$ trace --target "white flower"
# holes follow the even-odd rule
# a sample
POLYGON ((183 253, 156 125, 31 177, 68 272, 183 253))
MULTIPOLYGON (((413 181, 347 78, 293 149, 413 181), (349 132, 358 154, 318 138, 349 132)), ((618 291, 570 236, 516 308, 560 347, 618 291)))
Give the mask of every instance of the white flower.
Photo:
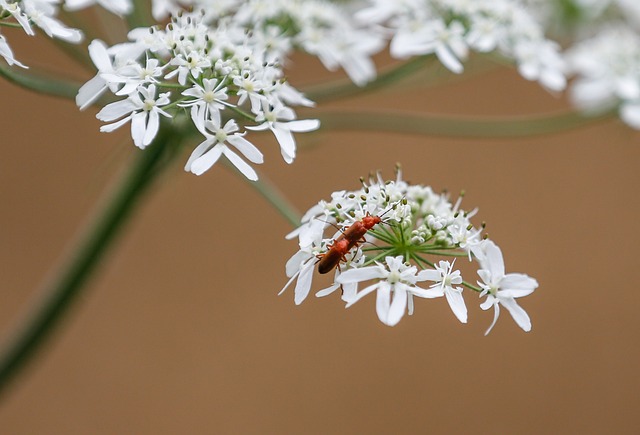
POLYGON ((288 163, 292 163, 296 154, 296 144, 293 136, 293 132, 307 132, 315 130, 319 127, 320 123, 318 119, 299 120, 295 120, 295 114, 292 109, 283 105, 277 105, 271 108, 268 103, 263 103, 263 111, 257 114, 256 122, 263 122, 259 125, 245 127, 250 130, 262 131, 268 129, 272 131, 279 143, 284 160, 288 163))
POLYGON ((541 40, 543 41, 524 41, 516 45, 515 49, 515 53, 518 63, 518 70, 523 77, 528 80, 537 80, 548 89, 554 91, 562 91, 566 86, 566 78, 564 74, 565 67, 564 62, 559 53, 559 48, 557 44, 550 41, 541 40))
POLYGON ((620 109, 620 115, 622 120, 628 125, 635 129, 640 130, 640 99, 633 101, 629 102, 625 102, 620 109))
POLYGON ((70 43, 79 43, 83 37, 82 32, 76 29, 67 27, 60 21, 53 17, 57 12, 57 4, 60 0, 22 0, 25 13, 29 16, 30 20, 43 30, 49 37, 55 37, 70 43))
POLYGON ((0 0, 0 10, 5 11, 10 13, 22 27, 26 34, 31 36, 35 34, 35 33, 31 27, 29 20, 29 18, 20 7, 20 4, 17 2, 13 3, 9 3, 5 0, 0 0))
POLYGON ((362 290, 348 302, 347 307, 352 305, 368 294, 377 290, 376 310, 379 318, 383 323, 389 326, 394 326, 400 321, 407 309, 409 295, 425 298, 434 298, 440 295, 437 290, 426 290, 416 286, 416 282, 427 280, 419 275, 416 266, 410 266, 405 263, 402 256, 393 257, 389 256, 385 258, 385 264, 378 263, 374 266, 363 267, 345 271, 336 278, 336 283, 343 284, 349 284, 372 280, 379 280, 362 290))
POLYGON ((128 15, 133 10, 133 6, 130 0, 65 0, 65 8, 70 11, 74 11, 85 8, 92 5, 98 4, 113 13, 121 16, 124 15, 128 15))
POLYGON ((76 97, 76 103, 81 111, 97 100, 107 89, 107 83, 100 75, 101 72, 113 72, 113 66, 106 44, 99 40, 93 40, 88 47, 89 54, 94 64, 98 69, 98 74, 81 86, 76 97))
POLYGON ((579 43, 568 52, 569 65, 576 76, 571 89, 572 102, 585 111, 596 112, 619 107, 621 119, 633 128, 640 128, 640 119, 637 106, 640 99, 640 36, 632 27, 621 25, 603 29, 594 37, 579 43))
POLYGON ((412 32, 408 31, 399 31, 393 40, 390 48, 393 56, 402 58, 414 55, 419 55, 435 53, 440 61, 452 72, 460 73, 464 70, 461 61, 467 58, 468 52, 468 47, 464 37, 465 28, 459 21, 454 21, 446 25, 441 19, 427 21, 419 28, 412 32))
POLYGON ((223 128, 214 118, 201 124, 196 124, 199 130, 207 139, 197 146, 189 158, 184 169, 198 175, 202 174, 213 166, 219 158, 223 155, 245 176, 249 179, 254 181, 258 179, 257 173, 228 146, 227 143, 231 145, 236 149, 246 158, 253 163, 259 164, 263 162, 263 155, 253 144, 242 137, 245 134, 237 133, 238 127, 234 120, 229 120, 223 128))
POLYGON ((158 79, 163 73, 163 67, 158 59, 151 58, 147 59, 144 67, 140 64, 136 62, 130 62, 113 72, 105 72, 101 73, 101 77, 109 84, 123 84, 122 88, 118 90, 115 94, 120 96, 129 95, 135 92, 139 86, 152 83, 158 83, 158 79))
POLYGON ((505 304, 520 324, 519 308, 512 299, 530 293, 537 285, 534 279, 518 274, 504 275, 504 267, 499 249, 491 243, 481 243, 478 237, 484 225, 476 231, 469 220, 477 211, 465 212, 460 208, 462 196, 452 205, 447 194, 436 194, 429 186, 411 185, 404 181, 398 169, 396 180, 386 181, 378 174, 361 180, 362 188, 352 191, 343 190, 332 193, 330 201, 319 201, 305 213, 298 228, 287 235, 287 240, 298 236, 300 249, 287 263, 287 275, 289 279, 282 292, 296 279, 295 302, 300 303, 309 295, 315 266, 329 256, 322 265, 322 273, 327 273, 336 267, 334 281, 330 286, 317 292, 316 296, 323 297, 342 289, 342 299, 350 306, 372 292, 377 291, 377 312, 381 321, 388 325, 396 325, 407 310, 410 316, 414 310, 414 296, 425 298, 445 297, 455 316, 463 323, 467 322, 467 309, 463 299, 463 286, 487 296, 485 309, 494 304, 505 304), (427 256, 466 256, 470 250, 479 261, 482 269, 480 274, 485 284, 478 288, 463 281, 460 271, 454 270, 454 263, 444 260, 434 261, 427 256), (427 290, 416 284, 427 281, 434 282, 427 290), (366 281, 374 281, 369 285, 358 292, 359 284, 366 281), (421 269, 433 263, 433 268, 421 269))
POLYGON ((483 281, 477 283, 483 290, 479 296, 487 296, 487 300, 480 305, 484 311, 494 306, 494 318, 492 323, 485 333, 486 336, 491 330, 498 319, 500 310, 499 306, 503 305, 510 313, 518 325, 526 332, 531 331, 531 322, 529 316, 517 303, 514 299, 531 294, 539 285, 536 280, 524 274, 514 273, 506 274, 501 249, 490 240, 484 240, 473 252, 477 257, 481 267, 478 274, 483 281))
POLYGON ((193 50, 186 56, 181 54, 177 55, 170 61, 170 65, 178 67, 164 77, 168 79, 176 75, 178 76, 178 83, 184 86, 186 84, 189 73, 193 78, 197 79, 203 71, 203 70, 211 67, 211 61, 202 54, 197 51, 193 50))
POLYGON ((309 52, 316 55, 327 69, 335 71, 340 65, 356 85, 363 86, 376 77, 376 68, 370 57, 381 50, 384 46, 384 40, 378 35, 372 32, 347 28, 343 28, 339 31, 335 30, 331 33, 321 31, 311 39, 303 30, 301 37, 305 41, 303 47, 309 52))
POLYGON ((192 100, 188 100, 178 105, 182 107, 187 107, 191 106, 191 116, 195 124, 202 122, 208 118, 214 119, 219 124, 221 123, 220 116, 220 111, 224 109, 226 105, 231 105, 225 101, 228 100, 227 89, 222 80, 210 79, 203 79, 203 85, 196 84, 192 87, 182 92, 182 95, 195 98, 192 100), (202 121, 196 121, 197 118, 202 118, 202 121))
MULTIPOLYGON (((281 295, 289 286, 293 281, 297 279, 296 286, 294 292, 294 300, 296 305, 300 304, 305 300, 309 293, 311 287, 314 269, 315 264, 318 262, 317 257, 321 252, 322 240, 322 230, 307 233, 311 238, 305 240, 305 243, 300 243, 300 250, 293 255, 287 262, 285 268, 286 274, 290 279, 278 294, 281 295)), ((317 220, 312 224, 316 227, 324 227, 324 223, 317 220)))
POLYGON ((181 9, 177 0, 152 0, 152 15, 155 20, 161 21, 171 14, 178 13, 181 9))
POLYGON ((463 323, 467 323, 467 310, 462 295, 463 287, 454 287, 454 285, 462 284, 463 281, 459 270, 453 271, 453 266, 455 262, 451 263, 442 260, 435 266, 435 270, 424 270, 419 272, 418 276, 429 281, 437 282, 429 287, 440 292, 438 296, 446 296, 447 301, 455 316, 463 323))
POLYGON ((139 87, 136 93, 126 98, 128 99, 108 104, 95 116, 99 119, 107 122, 116 120, 124 116, 124 118, 116 122, 102 126, 99 131, 106 132, 111 132, 123 125, 127 122, 131 121, 131 134, 135 145, 140 148, 144 148, 149 145, 158 132, 159 126, 159 116, 172 117, 160 108, 170 103, 169 97, 169 93, 161 93, 156 100, 156 90, 155 85, 151 84, 148 88, 139 87))

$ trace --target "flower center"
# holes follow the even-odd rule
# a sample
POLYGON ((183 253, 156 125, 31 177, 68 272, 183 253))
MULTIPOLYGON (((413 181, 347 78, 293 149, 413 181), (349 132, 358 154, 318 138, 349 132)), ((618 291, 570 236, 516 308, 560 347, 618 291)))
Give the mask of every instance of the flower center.
POLYGON ((399 282, 401 281, 401 277, 400 273, 396 270, 392 270, 394 271, 391 271, 387 278, 387 280, 390 284, 394 284, 399 282))
POLYGON ((222 129, 218 129, 216 132, 215 136, 217 140, 217 141, 221 143, 226 141, 228 136, 226 132, 222 129))
POLYGON ((206 103, 211 103, 215 100, 215 96, 214 92, 210 91, 203 93, 203 101, 208 102, 206 103))
POLYGON ((144 101, 143 110, 147 111, 147 112, 152 110, 155 106, 156 104, 155 100, 151 99, 147 99, 144 101))

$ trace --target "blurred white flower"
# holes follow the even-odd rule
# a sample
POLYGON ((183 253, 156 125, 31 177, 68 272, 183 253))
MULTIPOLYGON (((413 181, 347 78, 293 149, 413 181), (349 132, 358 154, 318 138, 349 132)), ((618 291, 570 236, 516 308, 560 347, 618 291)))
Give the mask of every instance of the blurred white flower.
POLYGON ((516 273, 506 274, 501 249, 490 240, 484 240, 474 251, 482 268, 477 272, 482 281, 477 284, 484 290, 480 293, 480 297, 484 296, 488 297, 480 306, 484 310, 494 307, 494 318, 492 323, 485 333, 486 336, 496 323, 500 312, 500 305, 504 306, 510 313, 518 325, 528 333, 531 329, 531 321, 525 310, 518 305, 515 299, 529 295, 539 286, 536 280, 524 274, 516 273))

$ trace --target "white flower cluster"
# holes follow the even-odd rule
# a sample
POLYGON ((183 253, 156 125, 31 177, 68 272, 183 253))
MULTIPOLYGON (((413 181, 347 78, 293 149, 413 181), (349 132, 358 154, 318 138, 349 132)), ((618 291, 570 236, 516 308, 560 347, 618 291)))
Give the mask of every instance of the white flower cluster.
POLYGON ((495 243, 481 237, 482 228, 474 227, 469 220, 476 211, 466 212, 460 208, 461 200, 452 205, 447 194, 436 194, 430 187, 410 184, 403 181, 399 170, 396 180, 385 182, 379 176, 373 177, 358 190, 333 192, 331 201, 321 201, 309 210, 302 219, 302 225, 287 237, 298 237, 300 248, 286 264, 286 274, 290 278, 280 294, 295 281, 294 300, 298 305, 309 295, 316 263, 321 274, 335 270, 334 283, 329 287, 319 291, 316 296, 325 296, 340 288, 347 308, 371 292, 377 292, 376 310, 379 318, 384 324, 392 326, 398 323, 406 311, 411 315, 414 310, 414 297, 425 298, 445 297, 455 316, 463 323, 467 323, 467 310, 462 294, 464 286, 487 298, 481 305, 482 309, 494 308, 494 320, 487 332, 491 330, 499 315, 500 305, 506 308, 520 327, 526 331, 531 330, 531 322, 525 311, 514 300, 532 293, 538 286, 536 280, 522 274, 506 273, 501 251, 495 243), (443 257, 461 257, 479 262, 479 280, 476 286, 463 281, 460 271, 454 270, 455 260, 430 260, 428 256, 443 257), (362 282, 370 282, 363 289, 358 288, 362 282), (329 238, 324 234, 330 229, 329 238))
POLYGON ((632 128, 640 129, 640 2, 636 0, 571 0, 560 2, 552 0, 525 0, 527 6, 548 28, 547 32, 564 41, 567 75, 575 77, 570 88, 570 96, 574 105, 588 113, 594 114, 611 110, 618 110, 621 119, 632 128))
MULTIPOLYGON (((83 37, 82 32, 76 29, 70 28, 56 18, 62 0, 22 0, 18 1, 4 0, 0 0, 0 25, 9 25, 13 22, 17 23, 25 32, 26 34, 31 36, 35 35, 34 27, 38 27, 47 34, 50 38, 57 38, 70 43, 79 43, 83 37)), ((28 68, 16 59, 5 37, 0 33, 0 54, 9 65, 16 65, 24 68, 28 68)))
POLYGON ((467 57, 470 50, 486 53, 495 51, 506 58, 514 60, 521 75, 528 80, 536 80, 550 90, 559 91, 566 87, 564 64, 559 45, 545 37, 543 28, 519 0, 403 0, 390 2, 386 0, 369 0, 370 5, 357 13, 356 18, 362 22, 382 24, 391 38, 390 52, 393 57, 400 58, 430 54, 435 54, 445 67, 458 74, 463 71, 463 62, 467 57))
POLYGON ((588 111, 598 111, 618 108, 620 116, 625 123, 636 129, 640 129, 640 34, 634 31, 629 26, 615 26, 599 32, 596 36, 576 44, 568 53, 572 73, 576 74, 576 79, 571 88, 572 101, 579 107, 588 111))
POLYGON ((384 48, 385 40, 377 29, 369 29, 367 23, 358 24, 353 18, 352 10, 347 6, 337 4, 324 0, 186 0, 155 0, 154 5, 154 18, 163 19, 168 13, 175 14, 187 5, 196 10, 204 10, 219 17, 224 16, 237 23, 261 33, 270 48, 285 54, 296 48, 318 57, 327 69, 332 70, 342 67, 354 83, 362 85, 375 78, 376 72, 371 56, 384 48))
POLYGON ((271 130, 278 140, 284 160, 291 164, 296 154, 296 145, 293 133, 315 130, 320 125, 318 120, 297 120, 292 105, 313 106, 311 102, 283 79, 282 62, 286 48, 277 43, 281 30, 277 27, 265 32, 250 29, 232 17, 219 16, 205 10, 198 12, 177 14, 163 30, 155 27, 134 29, 129 34, 129 42, 108 47, 98 39, 89 44, 89 53, 99 73, 79 90, 76 102, 82 109, 90 105, 108 90, 125 99, 105 106, 96 116, 107 123, 100 130, 110 132, 130 121, 132 138, 136 146, 143 148, 150 144, 159 130, 160 117, 171 117, 181 111, 188 110, 195 127, 206 138, 193 152, 184 169, 198 175, 206 171, 223 155, 249 179, 257 180, 257 173, 244 159, 256 164, 262 163, 263 155, 254 145, 244 138, 246 132, 239 132, 242 126, 249 130, 271 130), (159 89, 171 89, 175 92, 158 93, 159 89))

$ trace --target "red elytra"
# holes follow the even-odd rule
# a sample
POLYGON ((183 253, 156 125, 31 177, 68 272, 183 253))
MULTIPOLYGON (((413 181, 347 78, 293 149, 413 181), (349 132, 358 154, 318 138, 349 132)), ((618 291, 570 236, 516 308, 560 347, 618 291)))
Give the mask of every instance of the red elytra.
POLYGON ((351 225, 329 246, 329 250, 325 253, 319 256, 318 271, 321 274, 326 274, 335 268, 342 261, 346 261, 345 255, 360 243, 364 242, 364 236, 366 232, 382 221, 381 216, 372 216, 368 214, 360 221, 356 221, 351 225))

